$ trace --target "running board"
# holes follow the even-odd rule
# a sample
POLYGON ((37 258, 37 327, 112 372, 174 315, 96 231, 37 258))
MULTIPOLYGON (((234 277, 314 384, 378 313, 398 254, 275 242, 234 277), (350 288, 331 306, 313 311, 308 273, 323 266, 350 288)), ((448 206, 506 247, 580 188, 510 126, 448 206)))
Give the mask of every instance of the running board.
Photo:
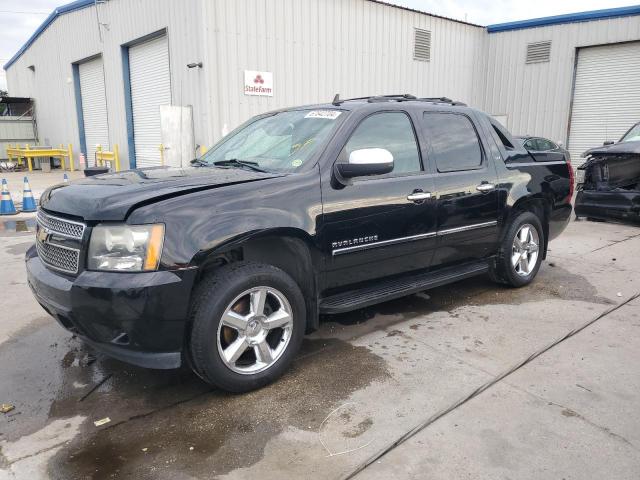
POLYGON ((422 291, 451 283, 488 272, 489 268, 489 261, 481 261, 448 268, 439 271, 416 274, 391 280, 383 280, 375 285, 349 291, 322 298, 319 305, 320 313, 325 314, 334 314, 346 312, 395 299, 422 291))

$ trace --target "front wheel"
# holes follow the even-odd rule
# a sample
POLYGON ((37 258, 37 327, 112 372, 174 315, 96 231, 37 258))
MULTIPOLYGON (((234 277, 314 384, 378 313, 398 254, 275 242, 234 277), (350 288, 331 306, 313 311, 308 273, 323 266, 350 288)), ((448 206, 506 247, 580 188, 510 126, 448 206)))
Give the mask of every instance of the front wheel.
POLYGON ((513 219, 502 242, 495 264, 490 273, 493 279, 499 282, 516 287, 524 286, 530 283, 535 277, 540 267, 542 259, 542 250, 544 243, 543 229, 539 219, 536 215, 530 212, 523 212, 513 219))
POLYGON ((302 341, 305 329, 305 308, 303 296, 295 281, 283 271, 273 266, 249 262, 243 262, 226 266, 204 278, 195 290, 191 312, 192 326, 190 345, 191 360, 196 373, 209 383, 225 390, 236 392, 243 392, 262 387, 278 378, 289 366, 302 341))

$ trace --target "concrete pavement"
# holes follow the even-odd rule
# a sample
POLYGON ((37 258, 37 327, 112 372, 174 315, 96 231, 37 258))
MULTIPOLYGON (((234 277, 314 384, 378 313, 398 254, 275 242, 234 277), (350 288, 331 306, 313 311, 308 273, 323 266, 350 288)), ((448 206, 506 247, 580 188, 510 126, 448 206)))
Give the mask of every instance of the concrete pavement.
POLYGON ((640 300, 636 299, 615 310, 432 423, 379 459, 376 455, 406 433, 565 334, 640 292, 640 231, 634 226, 574 221, 552 247, 535 283, 518 291, 498 286, 481 277, 344 315, 326 317, 319 331, 308 337, 293 369, 275 385, 238 397, 209 389, 187 370, 164 372, 142 370, 93 354, 58 326, 33 301, 24 280, 22 257, 33 234, 0 230, 0 259, 8 272, 0 277, 2 328, 0 332, 0 402, 16 404, 16 410, 0 417, 0 478, 146 478, 161 479, 222 478, 226 479, 349 478, 363 463, 374 462, 354 478, 637 478, 640 473, 640 418, 636 414, 640 399, 640 300), (93 422, 108 416, 112 421, 98 428, 93 422))

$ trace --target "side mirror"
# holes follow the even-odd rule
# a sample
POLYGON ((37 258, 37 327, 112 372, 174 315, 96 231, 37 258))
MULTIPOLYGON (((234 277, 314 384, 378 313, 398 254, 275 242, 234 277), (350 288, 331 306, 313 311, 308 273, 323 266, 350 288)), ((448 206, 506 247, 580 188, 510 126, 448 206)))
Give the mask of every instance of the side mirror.
POLYGON ((343 178, 350 178, 362 176, 379 175, 388 173, 392 171, 394 167, 394 161, 393 156, 388 150, 379 148, 364 149, 354 150, 349 157, 348 162, 344 163, 337 163, 336 168, 339 175, 343 178))
POLYGON ((603 146, 613 145, 616 142, 612 141, 605 141, 603 144, 603 146))

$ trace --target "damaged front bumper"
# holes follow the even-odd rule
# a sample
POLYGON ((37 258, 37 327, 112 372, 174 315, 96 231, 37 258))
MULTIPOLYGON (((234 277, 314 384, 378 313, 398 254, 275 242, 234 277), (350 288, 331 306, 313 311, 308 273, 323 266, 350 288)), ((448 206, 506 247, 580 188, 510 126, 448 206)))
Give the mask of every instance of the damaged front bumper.
MULTIPOLYGON (((584 165, 578 168, 578 182, 575 206, 576 217, 584 217, 604 220, 611 219, 636 222, 640 221, 640 156, 632 149, 628 152, 617 152, 611 155, 603 153, 588 158, 584 165)), ((623 147, 618 147, 619 151, 623 147)))
POLYGON ((196 274, 196 270, 147 272, 135 273, 82 271, 76 278, 52 272, 42 263, 35 248, 31 247, 25 255, 28 284, 38 302, 62 327, 79 336, 96 350, 116 359, 145 368, 167 369, 178 368, 181 364, 190 293, 196 274))
POLYGON ((611 191, 584 190, 579 191, 576 197, 575 208, 575 213, 577 217, 585 217, 605 220, 612 219, 640 222, 640 191, 631 191, 623 189, 618 189, 611 191))

